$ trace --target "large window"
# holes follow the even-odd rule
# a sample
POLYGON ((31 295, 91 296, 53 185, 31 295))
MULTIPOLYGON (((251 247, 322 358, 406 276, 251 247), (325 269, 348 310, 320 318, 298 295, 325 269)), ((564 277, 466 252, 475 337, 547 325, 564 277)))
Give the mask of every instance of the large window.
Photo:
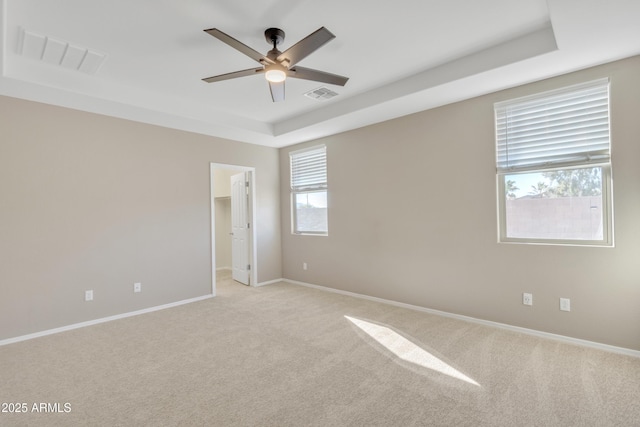
POLYGON ((327 209, 327 179, 326 156, 326 147, 322 145, 296 151, 290 153, 291 177, 292 232, 296 234, 328 235, 327 209))
POLYGON ((609 82, 605 79, 550 92, 495 104, 496 126, 496 148, 499 214, 499 239, 503 242, 522 242, 597 245, 613 245, 609 116, 609 82))

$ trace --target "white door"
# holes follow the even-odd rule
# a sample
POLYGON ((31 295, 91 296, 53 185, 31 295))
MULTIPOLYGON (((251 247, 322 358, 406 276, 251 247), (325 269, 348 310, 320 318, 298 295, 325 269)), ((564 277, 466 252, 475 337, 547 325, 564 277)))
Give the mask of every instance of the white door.
POLYGON ((231 215, 232 237, 232 279, 249 286, 249 273, 250 269, 249 260, 249 240, 250 226, 248 218, 248 196, 249 172, 245 173, 244 172, 231 176, 231 215))

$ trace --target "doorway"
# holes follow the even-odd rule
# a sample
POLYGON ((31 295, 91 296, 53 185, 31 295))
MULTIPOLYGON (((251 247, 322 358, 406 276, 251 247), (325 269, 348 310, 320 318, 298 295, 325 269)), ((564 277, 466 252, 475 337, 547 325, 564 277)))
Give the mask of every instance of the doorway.
POLYGON ((255 168, 224 164, 210 163, 211 195, 212 295, 216 296, 216 274, 223 270, 228 270, 232 275, 234 281, 250 286, 255 286, 256 282, 255 266, 256 262, 255 240, 256 230, 254 226, 255 210, 255 195, 253 190, 255 181, 255 168))

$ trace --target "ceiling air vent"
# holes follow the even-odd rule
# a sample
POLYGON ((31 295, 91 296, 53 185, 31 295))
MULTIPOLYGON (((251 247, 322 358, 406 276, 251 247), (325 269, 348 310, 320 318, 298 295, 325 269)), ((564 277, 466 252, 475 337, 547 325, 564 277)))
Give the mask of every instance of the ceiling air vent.
POLYGON ((20 39, 17 52, 23 56, 32 59, 39 60, 48 64, 55 65, 89 74, 95 74, 101 66, 106 58, 106 54, 61 40, 27 31, 21 28, 20 39))
POLYGON ((309 92, 305 93, 305 96, 319 101, 325 101, 334 97, 339 94, 325 87, 320 87, 309 92))

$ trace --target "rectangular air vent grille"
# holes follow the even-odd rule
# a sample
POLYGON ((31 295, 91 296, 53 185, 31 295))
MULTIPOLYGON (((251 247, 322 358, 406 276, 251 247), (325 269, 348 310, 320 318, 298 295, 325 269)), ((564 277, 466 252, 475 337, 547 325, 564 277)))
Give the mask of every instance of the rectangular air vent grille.
POLYGON ((21 28, 20 40, 18 48, 18 53, 27 58, 39 60, 48 64, 55 65, 89 74, 95 74, 101 66, 106 58, 105 54, 88 48, 72 44, 68 42, 50 37, 31 32, 21 28))
POLYGON ((339 94, 325 87, 320 87, 309 92, 305 93, 305 96, 319 101, 324 101, 333 98, 339 94))

